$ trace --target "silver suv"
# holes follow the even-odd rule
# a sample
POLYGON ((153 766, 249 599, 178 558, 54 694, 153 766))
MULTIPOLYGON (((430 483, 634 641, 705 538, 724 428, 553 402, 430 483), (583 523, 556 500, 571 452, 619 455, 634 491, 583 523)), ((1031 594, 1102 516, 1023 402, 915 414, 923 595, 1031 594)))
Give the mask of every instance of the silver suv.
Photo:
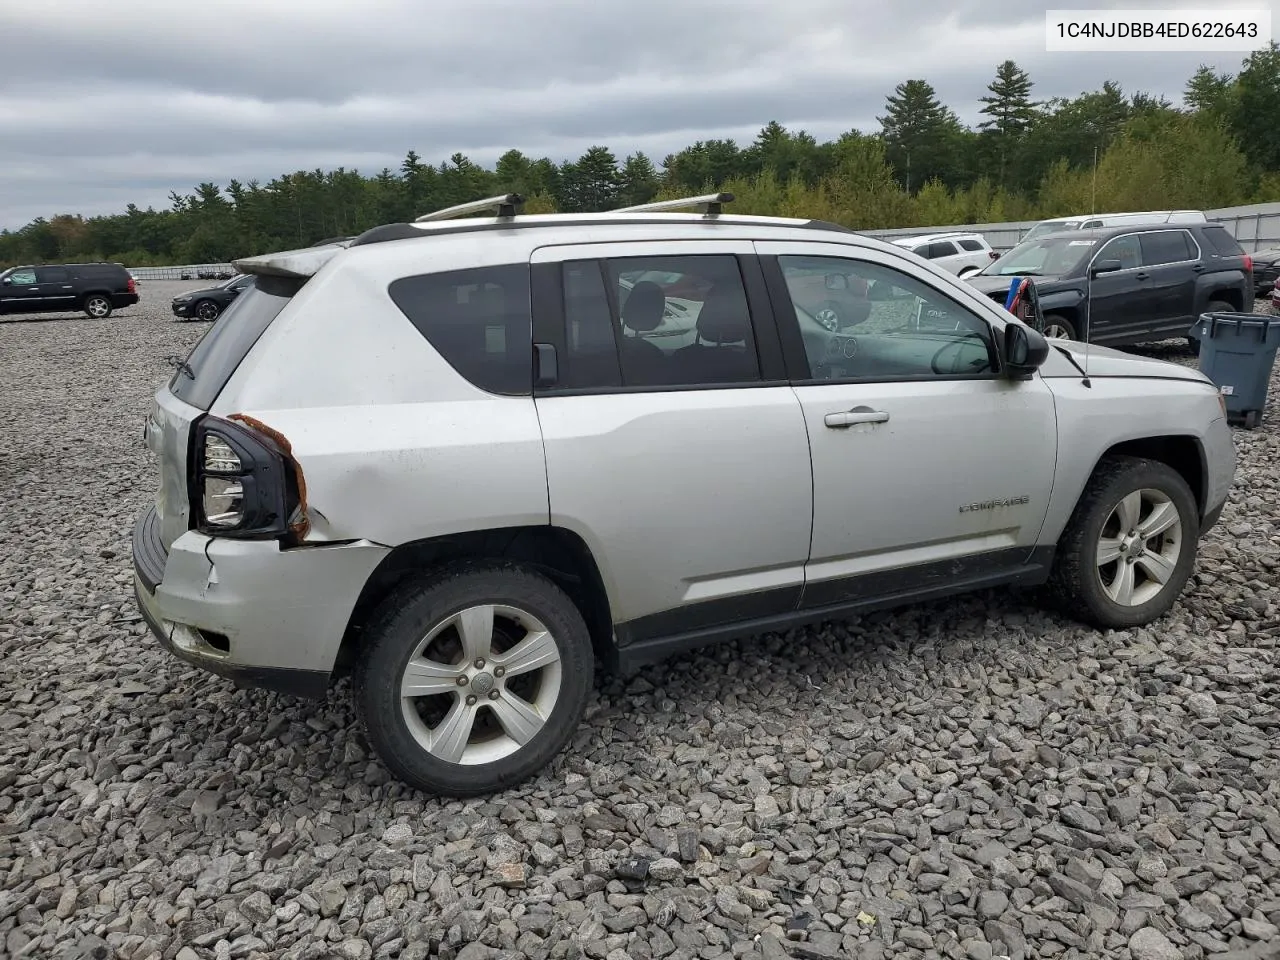
POLYGON ((157 501, 140 517, 132 540, 138 603, 158 638, 175 656, 242 683, 319 698, 335 676, 350 672, 357 707, 380 759, 407 784, 458 797, 498 791, 538 772, 566 746, 583 714, 597 664, 623 672, 697 645, 1000 584, 1040 585, 1075 618, 1106 629, 1144 625, 1168 611, 1188 581, 1201 533, 1218 520, 1234 474, 1235 454, 1217 389, 1196 370, 1094 347, 1083 377, 1081 344, 1053 344, 966 283, 897 247, 823 222, 724 215, 717 195, 617 212, 523 217, 513 195, 371 230, 352 240, 238 261, 257 281, 207 332, 156 397, 144 433, 159 462, 157 501), (835 276, 855 279, 866 305, 855 326, 831 329, 809 314, 796 292, 835 276), (665 213, 699 203, 704 213, 665 213))

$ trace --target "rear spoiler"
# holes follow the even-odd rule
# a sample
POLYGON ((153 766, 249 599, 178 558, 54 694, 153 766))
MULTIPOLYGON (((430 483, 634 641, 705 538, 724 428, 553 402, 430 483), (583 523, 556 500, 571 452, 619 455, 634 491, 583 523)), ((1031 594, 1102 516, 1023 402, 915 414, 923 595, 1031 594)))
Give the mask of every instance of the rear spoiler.
POLYGON ((304 280, 313 276, 327 263, 350 243, 351 238, 342 238, 310 247, 233 260, 232 265, 242 273, 260 276, 273 276, 304 280))

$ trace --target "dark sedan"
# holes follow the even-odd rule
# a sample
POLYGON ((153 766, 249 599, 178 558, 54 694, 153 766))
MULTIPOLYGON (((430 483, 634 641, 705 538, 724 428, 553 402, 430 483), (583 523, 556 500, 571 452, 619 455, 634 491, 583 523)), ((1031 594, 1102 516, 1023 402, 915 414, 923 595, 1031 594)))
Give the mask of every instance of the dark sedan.
POLYGON ((1280 277, 1280 247, 1265 248, 1252 253, 1253 275, 1256 296, 1263 297, 1276 288, 1277 282, 1280 277))
POLYGON ((246 289, 254 283, 254 277, 247 275, 237 275, 215 286, 188 292, 174 298, 170 307, 175 316, 186 319, 195 318, 206 321, 213 321, 246 289))

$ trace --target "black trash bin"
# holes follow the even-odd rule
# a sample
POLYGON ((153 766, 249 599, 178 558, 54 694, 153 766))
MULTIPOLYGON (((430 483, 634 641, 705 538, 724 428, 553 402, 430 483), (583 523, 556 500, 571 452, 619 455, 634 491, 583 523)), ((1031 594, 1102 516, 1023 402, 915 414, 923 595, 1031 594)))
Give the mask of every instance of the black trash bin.
POLYGON ((1277 350, 1280 345, 1280 318, 1253 313, 1217 312, 1201 314, 1198 322, 1189 330, 1189 335, 1199 340, 1199 367, 1219 388, 1224 397, 1229 421, 1241 423, 1247 428, 1253 429, 1261 422, 1266 406, 1268 388, 1277 350))

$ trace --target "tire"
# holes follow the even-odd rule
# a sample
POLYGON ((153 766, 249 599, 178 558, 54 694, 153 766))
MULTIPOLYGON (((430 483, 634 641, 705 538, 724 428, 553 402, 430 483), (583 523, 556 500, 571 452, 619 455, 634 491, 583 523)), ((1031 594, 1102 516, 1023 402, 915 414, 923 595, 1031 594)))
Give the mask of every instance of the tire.
POLYGON ((215 302, 208 300, 201 300, 195 305, 194 312, 197 318, 204 321, 215 321, 221 312, 221 308, 215 302))
POLYGON ((831 300, 821 304, 814 313, 814 318, 827 329, 834 332, 843 328, 843 316, 840 306, 831 300))
POLYGON ((82 309, 91 319, 106 319, 112 312, 112 305, 109 297, 101 294, 92 294, 85 298, 82 309))
POLYGON ((1174 469, 1158 461, 1120 456, 1104 458, 1094 472, 1059 541, 1048 588, 1057 605, 1071 616, 1101 629, 1122 629, 1147 624, 1167 613, 1184 588, 1194 566, 1199 532, 1199 517, 1195 499, 1186 481, 1174 469), (1116 524, 1126 518, 1121 503, 1128 500, 1131 516, 1135 502, 1137 522, 1153 528, 1152 519, 1168 520, 1170 508, 1176 516, 1174 522, 1142 543, 1136 561, 1125 557, 1133 547, 1116 524), (1128 602, 1119 602, 1108 586, 1122 594, 1125 585, 1120 576, 1125 567, 1134 572, 1128 574, 1131 593, 1128 602), (1116 559, 1105 564, 1099 562, 1105 536, 1116 559), (1155 570, 1165 577, 1163 584, 1151 571, 1155 570), (1158 565, 1151 555, 1161 558, 1158 565))
MULTIPOLYGON (((512 564, 459 564, 400 587, 375 612, 354 675, 354 701, 374 751, 394 776, 415 788, 438 795, 463 798, 494 793, 524 781, 549 764, 570 740, 581 721, 593 683, 594 661, 591 639, 580 611, 564 592, 544 577, 512 564), (545 631, 551 642, 539 645, 539 666, 503 679, 498 662, 509 657, 521 638, 545 631), (400 693, 409 662, 419 656, 434 663, 434 670, 418 674, 440 692, 406 699, 400 693), (474 645, 468 654, 455 620, 466 610, 491 609, 486 631, 484 615, 470 615, 474 645), (462 719, 467 711, 467 739, 441 740, 441 729, 450 716, 462 719), (488 648, 493 639, 501 641, 500 653, 488 648), (490 703, 503 703, 501 715, 490 703), (552 663, 540 658, 558 656, 552 663)), ((461 723, 450 728, 463 733, 461 723)))
POLYGON ((1078 337, 1074 324, 1063 315, 1055 313, 1049 313, 1044 315, 1044 336, 1051 337, 1050 331, 1056 328, 1062 331, 1057 337, 1074 341, 1078 337))

